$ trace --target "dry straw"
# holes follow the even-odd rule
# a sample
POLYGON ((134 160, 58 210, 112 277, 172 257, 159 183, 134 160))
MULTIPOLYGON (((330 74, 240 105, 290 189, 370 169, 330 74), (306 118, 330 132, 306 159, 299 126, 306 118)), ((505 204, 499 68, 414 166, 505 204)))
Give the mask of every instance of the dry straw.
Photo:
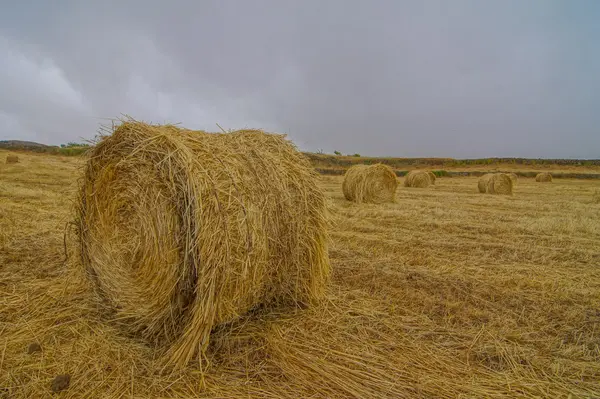
POLYGON ((536 175, 536 182, 552 182, 552 176, 550 173, 546 172, 543 172, 536 175))
POLYGON ((20 162, 19 161, 19 157, 16 155, 7 155, 6 159, 6 163, 8 164, 12 164, 20 162))
POLYGON ((348 169, 345 174, 342 186, 342 190, 344 195, 347 200, 359 203, 378 203, 393 202, 398 182, 395 173, 389 166, 382 164, 376 164, 374 165, 355 165, 348 169))
POLYGON ((429 186, 429 185, 433 183, 430 173, 433 174, 432 172, 422 171, 410 171, 406 176, 404 182, 404 187, 410 187, 425 188, 429 186))
POLYGON ((512 195, 513 188, 513 184, 512 180, 508 174, 501 173, 485 174, 479 179, 478 184, 478 189, 480 193, 484 193, 506 195, 512 195))
POLYGON ((199 353, 205 353, 213 327, 234 320, 256 306, 273 305, 305 306, 323 298, 330 271, 327 249, 325 198, 317 183, 318 177, 308 162, 284 136, 249 130, 215 134, 182 129, 172 125, 158 126, 127 120, 117 127, 112 135, 102 139, 90 154, 80 194, 79 215, 79 234, 83 264, 99 298, 122 329, 154 343, 168 366, 182 368, 199 353))
POLYGON ((513 184, 513 188, 515 186, 518 180, 518 176, 514 173, 513 174, 512 172, 507 174, 511 180, 513 184))
POLYGON ((429 171, 427 172, 430 178, 431 184, 435 186, 436 176, 433 172, 429 171))

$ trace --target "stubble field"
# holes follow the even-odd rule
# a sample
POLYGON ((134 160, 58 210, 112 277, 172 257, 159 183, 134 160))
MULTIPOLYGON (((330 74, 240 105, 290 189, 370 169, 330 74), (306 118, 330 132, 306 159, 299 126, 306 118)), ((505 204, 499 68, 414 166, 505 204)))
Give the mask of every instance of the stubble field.
POLYGON ((74 219, 73 206, 83 158, 20 154, 21 164, 5 165, 6 151, 0 154, 0 398, 169 398, 216 397, 313 398, 502 398, 506 397, 591 398, 600 396, 600 201, 593 194, 600 189, 600 181, 556 179, 547 185, 521 177, 511 197, 478 194, 476 178, 441 178, 428 189, 398 187, 395 204, 357 205, 345 201, 341 191, 342 177, 322 177, 322 184, 330 199, 332 280, 327 301, 318 307, 301 310, 259 310, 215 331, 209 353, 211 367, 203 372, 194 363, 178 374, 160 374, 153 349, 132 337, 121 335, 93 304, 76 254, 77 244, 68 223, 74 219), (70 374, 70 388, 53 395, 50 382, 59 374, 70 374), (41 351, 27 352, 31 343, 39 343, 41 351))

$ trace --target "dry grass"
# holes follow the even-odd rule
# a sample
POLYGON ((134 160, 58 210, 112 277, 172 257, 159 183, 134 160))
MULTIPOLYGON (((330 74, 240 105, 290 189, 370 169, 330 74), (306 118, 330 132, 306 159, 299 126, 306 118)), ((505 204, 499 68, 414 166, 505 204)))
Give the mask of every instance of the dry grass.
POLYGON ((181 371, 163 376, 153 348, 104 320, 102 309, 96 307, 76 256, 73 233, 67 241, 71 257, 64 262, 63 235, 66 222, 72 220, 78 173, 82 166, 78 159, 24 155, 24 163, 13 165, 0 164, 0 398, 195 398, 199 397, 326 398, 594 398, 600 395, 600 208, 589 199, 600 186, 598 181, 560 179, 551 185, 537 185, 533 179, 520 179, 518 196, 482 196, 473 191, 477 178, 440 179, 435 190, 398 190, 395 203, 376 205, 347 203, 339 190, 342 177, 325 177, 321 183, 330 199, 334 222, 330 252, 333 273, 327 301, 318 306, 294 312, 260 309, 214 331, 207 355, 212 367, 204 371, 194 364, 181 371), (70 388, 52 397, 51 380, 62 373, 71 375, 70 388), (28 355, 27 349, 32 342, 40 343, 42 351, 28 355))
POLYGON ((537 174, 535 179, 537 183, 538 182, 552 182, 552 177, 551 173, 547 172, 543 172, 538 174, 537 174))
POLYGON ((96 145, 89 158, 80 195, 78 230, 80 234, 82 263, 103 305, 123 330, 143 338, 156 347, 157 352, 165 356, 166 365, 184 368, 200 351, 203 358, 213 327, 233 321, 257 306, 277 307, 285 304, 299 306, 314 304, 323 298, 330 272, 327 250, 327 225, 324 193, 317 184, 318 176, 305 158, 284 137, 253 130, 216 134, 185 130, 170 125, 156 126, 127 120, 96 145))
POLYGON ((508 173, 507 174, 511 180, 513 185, 513 187, 517 184, 518 178, 517 174, 512 172, 508 173))
POLYGON ((345 173, 342 185, 342 189, 344 196, 347 200, 359 203, 378 203, 393 202, 398 182, 396 175, 389 166, 381 164, 373 165, 354 165, 345 173))
POLYGON ((10 154, 6 156, 6 164, 12 164, 19 163, 19 157, 16 155, 10 154))

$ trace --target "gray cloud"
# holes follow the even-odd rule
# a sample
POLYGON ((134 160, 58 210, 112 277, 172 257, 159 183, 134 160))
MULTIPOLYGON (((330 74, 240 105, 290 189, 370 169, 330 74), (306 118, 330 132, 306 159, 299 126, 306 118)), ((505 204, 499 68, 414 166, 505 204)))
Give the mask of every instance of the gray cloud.
POLYGON ((598 158, 600 114, 596 110, 600 97, 599 4, 594 1, 445 1, 279 0, 177 1, 172 3, 130 0, 126 2, 27 2, 3 7, 0 22, 0 139, 19 138, 54 144, 93 136, 103 119, 125 114, 152 122, 181 122, 185 127, 214 130, 216 121, 227 128, 256 127, 286 133, 304 149, 375 155, 477 157, 504 156, 598 158))

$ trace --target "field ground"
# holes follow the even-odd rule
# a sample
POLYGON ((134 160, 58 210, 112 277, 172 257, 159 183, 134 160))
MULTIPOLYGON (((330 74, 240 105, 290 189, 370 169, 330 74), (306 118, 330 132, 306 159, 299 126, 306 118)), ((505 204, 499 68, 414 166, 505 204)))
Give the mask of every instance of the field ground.
POLYGON ((330 253, 334 273, 328 301, 319 307, 293 312, 282 310, 252 314, 216 332, 209 355, 213 366, 203 375, 195 365, 176 375, 159 374, 151 347, 121 334, 101 317, 90 298, 89 291, 78 267, 73 234, 67 234, 68 258, 65 262, 64 225, 70 220, 83 158, 20 154, 22 164, 4 165, 5 152, 0 152, 0 398, 169 398, 216 397, 310 398, 502 398, 507 397, 600 398, 600 204, 593 194, 600 189, 599 180, 557 179, 551 184, 535 183, 533 179, 520 179, 512 197, 478 194, 476 177, 440 178, 434 187, 424 189, 398 188, 395 204, 358 206, 342 199, 340 176, 322 176, 322 183, 331 201, 332 224, 330 253), (52 396, 50 385, 55 375, 71 374, 70 388, 52 396), (27 354, 29 344, 39 342, 43 351, 27 354))

